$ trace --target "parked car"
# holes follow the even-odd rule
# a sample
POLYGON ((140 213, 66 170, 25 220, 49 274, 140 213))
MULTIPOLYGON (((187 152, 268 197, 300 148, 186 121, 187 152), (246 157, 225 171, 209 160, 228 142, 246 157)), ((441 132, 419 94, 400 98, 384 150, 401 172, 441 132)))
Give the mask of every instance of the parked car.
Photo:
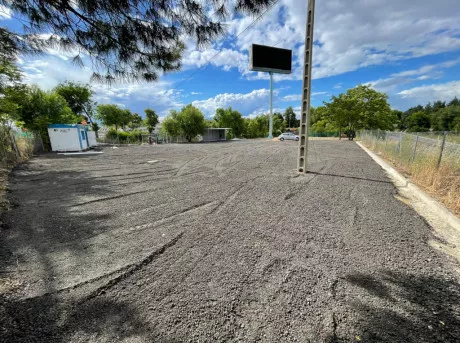
POLYGON ((299 140, 299 136, 296 135, 291 132, 287 132, 283 133, 278 136, 278 140, 282 141, 287 140, 293 140, 297 141, 299 140))

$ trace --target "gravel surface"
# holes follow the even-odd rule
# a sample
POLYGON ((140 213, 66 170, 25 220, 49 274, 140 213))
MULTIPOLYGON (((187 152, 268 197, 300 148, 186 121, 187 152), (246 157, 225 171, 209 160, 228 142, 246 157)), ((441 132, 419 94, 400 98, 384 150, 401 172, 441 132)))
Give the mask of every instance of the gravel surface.
POLYGON ((309 175, 296 174, 297 143, 258 140, 215 144, 195 144, 123 147, 118 149, 105 148, 102 155, 75 158, 44 155, 15 170, 10 177, 10 201, 16 207, 3 216, 0 234, 0 280, 10 280, 11 288, 0 296, 0 342, 7 342, 323 342, 460 342, 460 290, 454 261, 430 247, 427 242, 434 239, 431 228, 415 211, 395 198, 396 190, 382 170, 352 141, 315 141, 310 144, 309 175))

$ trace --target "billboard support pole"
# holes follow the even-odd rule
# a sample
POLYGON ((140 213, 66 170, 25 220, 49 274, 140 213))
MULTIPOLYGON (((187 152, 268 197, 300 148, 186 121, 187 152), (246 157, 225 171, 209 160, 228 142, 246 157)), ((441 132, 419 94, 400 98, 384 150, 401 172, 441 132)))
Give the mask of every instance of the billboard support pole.
POLYGON ((269 72, 270 78, 270 104, 269 123, 269 134, 268 138, 271 139, 273 138, 273 72, 269 72))
POLYGON ((313 40, 314 22, 315 0, 309 0, 307 14, 306 28, 305 47, 303 83, 302 95, 300 136, 299 143, 298 172, 301 173, 307 173, 308 140, 309 126, 311 91, 311 80, 312 60, 313 40))

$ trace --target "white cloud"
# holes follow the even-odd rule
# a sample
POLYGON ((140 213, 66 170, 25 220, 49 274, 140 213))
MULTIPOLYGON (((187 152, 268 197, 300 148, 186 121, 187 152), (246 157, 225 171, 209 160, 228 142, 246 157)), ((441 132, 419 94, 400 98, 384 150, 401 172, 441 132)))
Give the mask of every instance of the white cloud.
POLYGON ((367 82, 369 84, 374 88, 380 91, 388 93, 395 92, 399 86, 409 84, 418 81, 439 79, 444 76, 444 70, 455 66, 460 63, 460 59, 457 59, 436 64, 425 65, 417 69, 408 70, 397 73, 391 74, 390 77, 373 81, 367 82))
MULTIPOLYGON (((119 84, 110 86, 98 84, 91 84, 95 93, 94 99, 99 103, 116 103, 132 110, 138 111, 143 114, 142 110, 148 106, 153 108, 157 111, 159 115, 166 115, 170 109, 179 109, 184 105, 180 99, 182 96, 182 90, 174 89, 171 83, 164 81, 153 83, 119 84)), ((50 90, 60 83, 67 81, 89 83, 93 71, 87 67, 80 68, 76 66, 69 61, 53 55, 47 55, 36 59, 21 59, 19 63, 24 75, 24 81, 28 84, 36 84, 45 90, 50 90)))
POLYGON ((233 68, 237 68, 242 73, 247 72, 249 62, 248 55, 235 50, 225 48, 221 50, 211 49, 202 51, 200 50, 192 50, 187 52, 184 56, 182 62, 185 68, 190 67, 197 67, 199 68, 205 66, 208 62, 212 65, 219 67, 222 67, 223 70, 228 71, 233 68))
POLYGON ((405 99, 411 103, 424 104, 430 102, 439 100, 443 101, 447 101, 451 100, 455 97, 460 97, 460 81, 453 81, 443 84, 439 84, 425 85, 404 90, 398 93, 401 98, 405 99))
POLYGON ((301 94, 293 94, 291 95, 287 95, 285 96, 280 100, 285 101, 301 101, 301 96, 302 98, 301 94))
POLYGON ((333 88, 336 89, 341 89, 342 87, 342 83, 338 83, 334 85, 333 88))
POLYGON ((4 20, 7 19, 11 19, 12 15, 12 11, 8 8, 3 5, 0 5, 0 19, 4 20))
MULTIPOLYGON (((330 0, 316 2, 315 35, 315 44, 313 54, 313 78, 321 78, 340 74, 364 67, 417 57, 460 49, 460 8, 454 0, 440 0, 435 2, 428 0, 408 0, 369 1, 365 0, 347 1, 330 0)), ((246 51, 252 43, 272 45, 293 49, 294 55, 293 74, 280 79, 301 79, 302 75, 304 34, 307 1, 285 0, 277 5, 251 28, 237 39, 234 45, 239 51, 246 51)), ((252 17, 234 18, 229 24, 229 32, 234 35, 240 32, 252 22, 252 17)), ((255 76, 251 74, 248 79, 264 79, 269 77, 265 74, 255 76)))
MULTIPOLYGON (((258 89, 251 92, 243 94, 241 93, 226 93, 220 94, 206 100, 201 100, 193 101, 192 104, 202 110, 206 116, 213 116, 217 108, 225 108, 230 107, 241 112, 243 116, 246 116, 255 113, 266 113, 269 107, 269 97, 270 91, 267 89, 258 89)), ((278 93, 278 91, 274 91, 275 97, 278 93)))

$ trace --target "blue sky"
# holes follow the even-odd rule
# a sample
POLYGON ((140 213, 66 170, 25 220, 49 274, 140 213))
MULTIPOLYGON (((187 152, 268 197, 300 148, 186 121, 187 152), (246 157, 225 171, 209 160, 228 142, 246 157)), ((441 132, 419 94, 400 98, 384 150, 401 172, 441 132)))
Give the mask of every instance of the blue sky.
MULTIPOLYGON (((316 1, 315 42, 313 56, 312 106, 318 106, 331 97, 359 84, 371 84, 375 89, 387 93, 392 107, 403 110, 420 103, 425 104, 430 101, 451 99, 455 96, 460 97, 460 7, 457 0, 352 0, 316 1)), ((187 49, 183 58, 183 67, 181 71, 161 76, 159 82, 150 84, 117 84, 110 87, 94 84, 97 103, 115 103, 143 115, 143 110, 148 107, 153 108, 163 117, 172 109, 178 109, 191 102, 203 111, 207 117, 211 117, 217 108, 231 106, 247 117, 268 112, 269 86, 268 74, 248 71, 248 49, 252 43, 276 46, 293 50, 293 73, 289 75, 276 75, 274 109, 283 112, 287 106, 300 109, 300 100, 304 42, 305 18, 307 1, 297 0, 280 0, 264 17, 238 37, 241 32, 254 21, 253 17, 235 17, 228 20, 226 35, 205 49, 198 50, 193 41, 186 39, 187 49), (211 57, 223 50, 207 64, 211 57)), ((69 61, 72 54, 50 49, 46 55, 31 57, 23 57, 18 61, 28 83, 34 83, 45 89, 50 89, 60 82, 68 80, 88 83, 91 75, 90 64, 83 68, 75 66, 69 61)), ((21 25, 7 8, 0 8, 1 25, 20 32, 21 25)))

